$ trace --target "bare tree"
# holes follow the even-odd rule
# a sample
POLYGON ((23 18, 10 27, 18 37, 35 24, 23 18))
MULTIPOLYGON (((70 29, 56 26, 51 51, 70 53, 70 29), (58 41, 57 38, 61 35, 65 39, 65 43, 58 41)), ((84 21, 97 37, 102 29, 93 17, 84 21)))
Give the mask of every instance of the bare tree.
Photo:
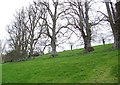
POLYGON ((89 13, 92 5, 94 3, 93 0, 87 0, 83 1, 75 0, 68 0, 70 10, 67 12, 65 13, 68 14, 72 17, 71 18, 70 20, 68 19, 72 26, 74 26, 75 29, 78 29, 82 36, 84 43, 85 52, 90 52, 94 50, 94 49, 91 45, 91 34, 92 36, 91 28, 94 26, 98 25, 102 19, 99 19, 99 15, 97 19, 98 20, 93 21, 95 22, 89 21, 91 20, 89 19, 94 17, 90 17, 89 13))
POLYGON ((27 29, 28 33, 29 38, 28 36, 28 38, 29 42, 28 40, 29 46, 29 55, 31 56, 33 54, 35 46, 42 34, 45 23, 43 19, 41 19, 45 17, 45 11, 42 5, 38 5, 36 2, 32 2, 34 3, 30 5, 27 11, 27 15, 28 23, 26 24, 24 24, 27 29))
POLYGON ((103 13, 102 13, 105 17, 106 15, 107 20, 110 24, 114 38, 114 42, 113 47, 114 49, 118 49, 119 48, 118 43, 119 45, 119 35, 118 31, 119 31, 117 28, 116 22, 114 21, 118 21, 115 19, 117 19, 115 5, 110 1, 112 0, 106 1, 108 0, 104 0, 106 7, 108 15, 107 15, 103 13))
POLYGON ((64 12, 68 9, 63 9, 64 7, 63 3, 59 3, 61 2, 57 0, 50 0, 53 2, 51 3, 48 1, 39 1, 39 4, 41 4, 45 6, 47 11, 47 15, 45 19, 46 21, 46 30, 45 34, 50 38, 51 42, 51 46, 52 50, 51 55, 53 57, 57 56, 57 52, 56 50, 57 42, 56 44, 57 40, 57 36, 59 33, 63 34, 65 34, 61 32, 62 28, 66 28, 67 26, 67 24, 63 25, 59 23, 59 19, 60 20, 63 15, 64 17, 64 12))
POLYGON ((50 43, 49 45, 50 41, 49 37, 43 34, 42 35, 36 44, 35 48, 36 52, 40 54, 41 55, 43 55, 45 53, 45 49, 49 46, 50 46, 50 43))
MULTIPOLYGON (((35 2, 32 3, 34 4, 30 4, 28 8, 25 9, 23 8, 17 12, 15 16, 14 16, 15 18, 12 24, 8 26, 8 31, 7 29, 9 36, 9 40, 8 38, 9 45, 11 49, 11 53, 14 54, 18 54, 13 56, 16 57, 18 57, 19 54, 19 57, 24 57, 28 58, 28 52, 30 57, 33 54, 36 44, 40 38, 42 34, 43 31, 46 31, 44 30, 45 26, 45 20, 41 18, 44 18, 45 16, 45 11, 43 6, 41 5, 39 5, 35 2)), ((9 52, 8 54, 10 54, 9 52)))
POLYGON ((25 12, 23 8, 21 11, 20 9, 20 11, 16 13, 15 17, 15 21, 13 22, 14 23, 9 26, 8 27, 8 33, 10 38, 8 39, 9 43, 9 46, 13 49, 11 50, 15 50, 19 52, 19 53, 28 54, 26 52, 28 44, 26 43, 28 42, 27 37, 27 33, 25 32, 27 32, 25 27, 23 23, 25 22, 25 12))

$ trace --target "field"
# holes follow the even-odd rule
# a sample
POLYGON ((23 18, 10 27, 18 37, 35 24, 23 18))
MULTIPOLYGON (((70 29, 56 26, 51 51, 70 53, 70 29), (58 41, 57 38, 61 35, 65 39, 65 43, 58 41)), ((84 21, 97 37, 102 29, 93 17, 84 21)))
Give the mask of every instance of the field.
POLYGON ((71 51, 69 51, 59 52, 57 57, 53 58, 50 57, 50 54, 46 54, 46 55, 35 58, 31 60, 19 62, 6 63, 2 65, 2 72, 3 70, 2 77, 3 77, 2 80, 3 83, 117 83, 118 81, 118 50, 113 50, 111 44, 103 46, 102 45, 98 46, 95 46, 95 51, 92 52, 88 54, 83 53, 83 49, 78 49, 71 51))
POLYGON ((2 64, 0 64, 0 85, 1 85, 2 81, 2 64))

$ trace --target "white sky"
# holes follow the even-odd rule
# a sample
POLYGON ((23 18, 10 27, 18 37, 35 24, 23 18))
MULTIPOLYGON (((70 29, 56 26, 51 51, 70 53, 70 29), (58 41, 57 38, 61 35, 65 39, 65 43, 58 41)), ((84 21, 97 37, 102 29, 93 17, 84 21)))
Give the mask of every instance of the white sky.
MULTIPOLYGON (((33 0, 0 0, 0 39, 5 39, 7 36, 7 32, 6 31, 7 25, 9 25, 12 21, 14 17, 13 16, 17 10, 18 10, 23 6, 25 7, 30 4, 28 3, 32 3, 33 0)), ((112 0, 110 1, 114 2, 117 0, 112 0)))
POLYGON ((26 6, 30 4, 28 3, 30 3, 34 0, 0 0, 0 39, 5 39, 6 35, 7 35, 6 30, 7 25, 11 23, 9 22, 11 22, 13 18, 13 14, 16 14, 14 13, 22 7, 22 6, 26 6))
MULTIPOLYGON (((4 39, 6 36, 7 35, 6 30, 7 25, 11 23, 9 22, 11 22, 13 18, 13 14, 15 14, 15 11, 19 10, 22 6, 26 6, 30 4, 28 3, 30 3, 34 0, 1 0, 0 3, 0 13, 1 11, 0 16, 0 39, 4 39)), ((116 0, 111 0, 114 1, 116 0)))

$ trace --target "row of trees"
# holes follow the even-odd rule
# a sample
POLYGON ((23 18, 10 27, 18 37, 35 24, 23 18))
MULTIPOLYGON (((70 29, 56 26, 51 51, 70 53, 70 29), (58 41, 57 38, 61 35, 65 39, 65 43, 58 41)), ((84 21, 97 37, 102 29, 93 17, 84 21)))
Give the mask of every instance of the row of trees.
POLYGON ((92 30, 90 30, 100 23, 102 22, 100 21, 105 21, 105 19, 110 22, 111 27, 113 32, 114 38, 114 48, 118 48, 118 30, 120 29, 117 29, 115 19, 116 21, 116 15, 115 10, 112 3, 106 2, 105 2, 107 9, 108 15, 98 11, 98 10, 93 13, 98 14, 98 16, 94 17, 91 15, 95 15, 90 11, 93 11, 92 7, 95 2, 93 1, 95 0, 87 0, 83 1, 75 0, 66 0, 63 2, 59 0, 47 0, 49 1, 43 0, 37 0, 39 1, 34 1, 33 4, 30 4, 29 7, 25 8, 24 7, 15 14, 15 18, 12 24, 11 23, 8 27, 9 40, 8 38, 9 45, 12 51, 14 51, 18 54, 22 56, 28 56, 26 55, 32 56, 35 52, 35 50, 39 50, 40 53, 44 53, 44 51, 47 46, 51 46, 52 50, 51 55, 53 57, 57 56, 57 54, 56 47, 60 44, 66 42, 64 41, 68 39, 71 37, 67 34, 74 33, 76 34, 75 29, 78 32, 84 43, 85 52, 90 52, 94 50, 95 49, 91 46, 92 34, 92 30), (100 14, 102 14, 102 18, 101 16, 100 14))

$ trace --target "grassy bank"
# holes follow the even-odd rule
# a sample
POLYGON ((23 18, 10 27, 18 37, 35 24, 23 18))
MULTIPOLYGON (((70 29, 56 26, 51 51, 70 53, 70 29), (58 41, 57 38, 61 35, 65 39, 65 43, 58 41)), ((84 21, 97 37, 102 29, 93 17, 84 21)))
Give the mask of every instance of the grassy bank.
POLYGON ((60 52, 56 58, 52 58, 48 57, 51 55, 45 55, 41 57, 36 58, 32 60, 19 62, 7 63, 2 65, 3 72, 2 76, 3 76, 2 82, 5 83, 97 83, 117 83, 118 81, 118 52, 117 50, 113 50, 111 49, 111 45, 106 45, 105 47, 103 46, 95 46, 95 51, 88 54, 83 53, 83 49, 76 49, 78 50, 60 52))

